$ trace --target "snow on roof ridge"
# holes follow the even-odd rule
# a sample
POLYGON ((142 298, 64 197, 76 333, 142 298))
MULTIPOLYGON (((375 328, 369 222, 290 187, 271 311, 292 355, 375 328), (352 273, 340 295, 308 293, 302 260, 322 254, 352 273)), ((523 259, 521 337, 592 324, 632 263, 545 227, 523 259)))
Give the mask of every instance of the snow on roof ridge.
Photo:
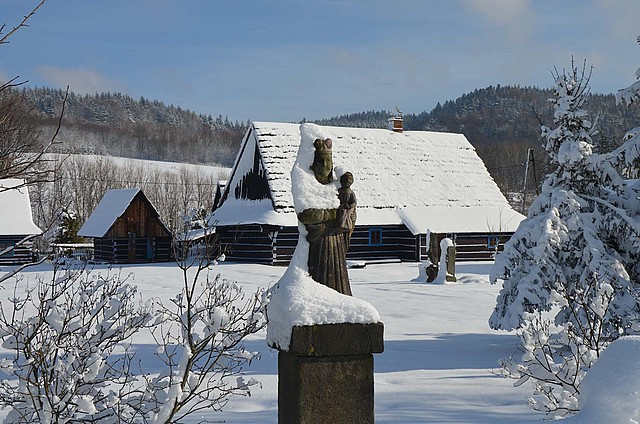
POLYGON ((82 237, 95 237, 99 238, 104 236, 115 222, 126 210, 133 200, 141 190, 140 188, 130 188, 126 189, 111 189, 106 192, 97 206, 90 216, 78 232, 78 235, 82 237))
MULTIPOLYGON (((321 125, 315 124, 323 128, 332 129, 346 129, 370 131, 377 131, 389 133, 393 133, 395 132, 386 128, 368 128, 344 126, 337 126, 321 125)), ((404 135, 409 135, 422 133, 429 134, 437 134, 452 135, 465 136, 461 133, 459 133, 444 131, 438 131, 416 130, 408 130, 404 129, 402 133, 396 133, 401 136, 404 135)), ((268 125, 277 126, 294 126, 298 127, 302 124, 296 123, 285 123, 270 121, 252 121, 252 125, 264 126, 268 125)))

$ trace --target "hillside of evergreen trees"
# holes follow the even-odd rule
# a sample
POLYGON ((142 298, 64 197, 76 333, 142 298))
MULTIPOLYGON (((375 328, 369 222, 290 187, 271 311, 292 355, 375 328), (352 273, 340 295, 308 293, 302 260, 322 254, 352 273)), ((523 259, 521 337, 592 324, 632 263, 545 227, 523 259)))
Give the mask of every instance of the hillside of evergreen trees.
MULTIPOLYGON (((227 117, 198 114, 186 109, 143 98, 135 99, 122 93, 105 93, 93 95, 79 95, 69 93, 65 109, 63 123, 59 138, 65 151, 80 153, 93 153, 144 159, 196 163, 232 165, 247 126, 244 122, 231 122, 227 117)), ((61 90, 45 88, 26 88, 21 91, 35 111, 36 119, 44 125, 43 138, 50 136, 58 122, 65 93, 61 90)))
MULTIPOLYGON (((106 93, 94 95, 77 95, 70 92, 65 111, 62 130, 59 139, 67 152, 94 153, 145 159, 197 163, 232 165, 248 123, 231 121, 221 115, 213 117, 145 98, 135 99, 121 93, 106 93)), ((536 183, 540 183, 548 169, 546 155, 541 146, 540 124, 552 125, 553 117, 549 101, 551 90, 532 87, 491 86, 462 95, 458 99, 439 104, 430 112, 404 113, 404 130, 424 130, 463 133, 476 149, 499 186, 506 193, 522 191, 526 153, 529 147, 534 147, 535 173, 530 174, 528 190, 533 196, 536 183)), ((616 105, 613 95, 593 94, 586 107, 594 118, 598 116, 599 133, 594 141, 604 150, 609 150, 620 143, 625 129, 640 125, 640 111, 637 106, 628 108, 616 105)), ((44 125, 43 138, 51 136, 62 108, 63 91, 45 88, 23 88, 22 92, 35 112, 39 123, 44 125)), ((386 128, 391 111, 368 111, 316 121, 323 125, 375 128, 386 128)))

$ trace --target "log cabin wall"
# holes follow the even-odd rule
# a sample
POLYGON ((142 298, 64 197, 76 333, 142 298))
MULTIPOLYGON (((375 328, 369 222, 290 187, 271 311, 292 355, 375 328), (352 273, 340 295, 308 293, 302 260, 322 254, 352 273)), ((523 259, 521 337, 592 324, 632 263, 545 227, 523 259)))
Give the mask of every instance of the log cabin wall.
MULTIPOLYGON (((28 263, 34 260, 33 244, 31 241, 27 241, 9 251, 0 257, 0 265, 18 265, 28 263)), ((2 235, 0 238, 0 252, 8 247, 12 247, 28 236, 24 235, 2 235)))
POLYGON ((255 224, 248 224, 250 225, 228 226, 217 227, 216 231, 219 236, 219 240, 223 247, 226 258, 231 261, 248 262, 272 265, 273 261, 273 242, 269 233, 264 231, 262 226, 255 224))
MULTIPOLYGON (((509 240, 511 233, 445 234, 433 234, 430 241, 425 233, 414 236, 404 225, 383 225, 381 226, 356 226, 347 255, 347 260, 376 261, 394 260, 413 261, 429 259, 429 248, 430 242, 435 248, 436 258, 439 258, 439 242, 446 237, 452 238, 456 246, 456 261, 487 261, 495 259, 495 253, 504 250, 504 243, 509 240)), ((233 227, 217 227, 221 243, 226 244, 227 260, 283 266, 287 266, 290 262, 298 242, 298 227, 281 227, 252 224, 233 227)))
POLYGON ((511 237, 512 233, 473 233, 445 234, 441 233, 437 234, 421 234, 417 236, 420 258, 421 261, 428 260, 434 261, 433 257, 439 262, 440 252, 440 242, 443 238, 448 237, 452 239, 456 248, 456 261, 489 261, 495 258, 496 253, 504 250, 504 245, 511 237), (431 256, 430 249, 436 249, 431 256))
MULTIPOLYGON (((226 255, 229 260, 267 264, 281 266, 287 266, 290 262, 298 242, 298 227, 280 227, 254 224, 235 227, 218 227, 217 231, 221 238, 221 242, 228 246, 226 255)), ((351 244, 347 254, 347 260, 394 260, 415 261, 417 257, 416 239, 404 225, 388 225, 386 226, 357 226, 351 238, 351 244), (381 235, 382 239, 375 239, 376 235, 381 235)))
POLYGON ((351 238, 351 244, 347 253, 347 260, 391 260, 398 259, 404 261, 413 261, 417 260, 416 249, 416 240, 412 233, 403 225, 380 225, 378 226, 356 226, 351 238))
POLYGON ((273 265, 282 266, 287 266, 290 262, 298 242, 299 234, 297 227, 275 227, 272 233, 273 247, 273 265))

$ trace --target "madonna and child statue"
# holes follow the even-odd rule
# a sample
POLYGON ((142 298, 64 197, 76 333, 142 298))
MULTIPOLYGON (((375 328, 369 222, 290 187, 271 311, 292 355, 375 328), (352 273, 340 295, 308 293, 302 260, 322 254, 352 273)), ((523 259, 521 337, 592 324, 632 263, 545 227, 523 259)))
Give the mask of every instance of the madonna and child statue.
POLYGON ((267 343, 278 350, 278 423, 291 423, 374 424, 373 353, 383 352, 383 325, 378 312, 370 303, 352 296, 348 273, 346 257, 356 222, 356 196, 351 187, 355 177, 339 165, 334 167, 334 159, 339 163, 343 137, 335 136, 336 144, 332 140, 333 130, 306 123, 300 126, 301 142, 291 174, 293 201, 298 220, 299 238, 291 263, 277 284, 271 289, 267 309, 267 343))
MULTIPOLYGON (((298 219, 306 227, 309 247, 308 258, 308 271, 313 280, 346 295, 351 295, 346 259, 347 252, 356 221, 356 196, 351 187, 353 183, 353 175, 349 172, 344 172, 340 177, 340 186, 337 191, 339 205, 334 208, 307 208, 298 214, 298 219)), ((332 151, 333 142, 330 138, 322 139, 318 138, 314 142, 314 153, 313 162, 310 167, 318 184, 327 185, 333 183, 334 173, 332 151)))
POLYGON ((347 267, 347 252, 356 223, 356 195, 352 187, 354 176, 340 163, 341 157, 338 143, 345 142, 342 138, 332 141, 330 131, 314 124, 305 123, 300 126, 301 139, 296 159, 291 172, 291 191, 298 223, 299 237, 297 246, 287 270, 276 284, 269 290, 267 343, 283 351, 288 350, 294 328, 331 324, 360 324, 379 323, 380 315, 370 303, 352 296, 347 267))

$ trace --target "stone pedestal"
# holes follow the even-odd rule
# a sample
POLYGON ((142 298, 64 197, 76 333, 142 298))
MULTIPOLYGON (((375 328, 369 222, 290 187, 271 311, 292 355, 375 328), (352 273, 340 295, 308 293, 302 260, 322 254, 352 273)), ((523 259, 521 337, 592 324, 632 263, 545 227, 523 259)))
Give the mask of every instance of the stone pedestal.
POLYGON ((446 278, 445 278, 447 282, 456 282, 457 280, 455 276, 455 269, 456 247, 454 246, 448 246, 446 253, 446 278))
POLYGON ((383 349, 383 324, 344 324, 335 324, 294 327, 288 353, 280 350, 278 360, 278 424, 374 424, 374 402, 373 353, 381 353, 383 349))

